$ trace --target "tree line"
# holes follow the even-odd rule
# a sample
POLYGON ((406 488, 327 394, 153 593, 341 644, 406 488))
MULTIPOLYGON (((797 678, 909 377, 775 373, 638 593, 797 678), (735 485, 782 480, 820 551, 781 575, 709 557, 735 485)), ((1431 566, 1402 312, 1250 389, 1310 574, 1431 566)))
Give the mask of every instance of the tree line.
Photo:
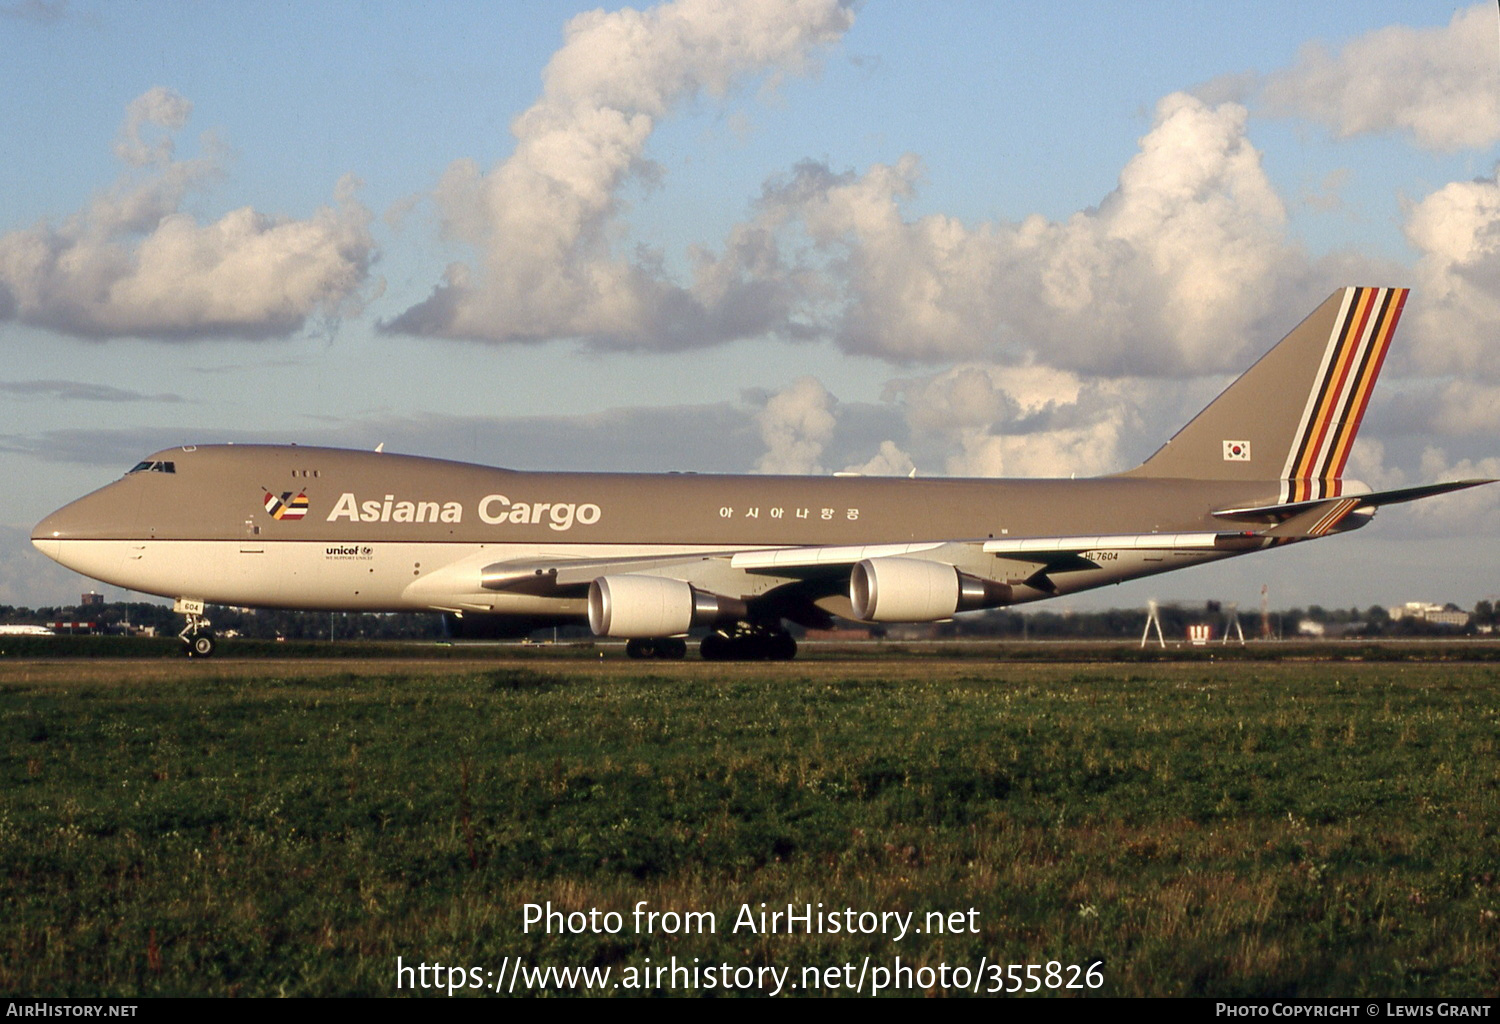
MULTIPOLYGON (((440 639, 446 635, 441 615, 430 613, 337 613, 279 610, 256 610, 211 606, 207 612, 216 632, 269 640, 367 639, 371 640, 440 639)), ((938 637, 1051 638, 1139 639, 1147 623, 1147 610, 1136 608, 1091 611, 1019 610, 1008 608, 968 614, 929 628, 938 637)), ((1273 637, 1295 637, 1304 620, 1328 626, 1330 635, 1375 637, 1474 634, 1494 629, 1500 617, 1493 600, 1478 601, 1465 625, 1442 625, 1411 617, 1394 618, 1384 607, 1331 609, 1316 605, 1270 612, 1269 631, 1273 637)), ((101 631, 121 633, 151 628, 159 635, 173 635, 185 622, 166 605, 146 601, 35 608, 0 605, 0 624, 45 624, 51 622, 97 622, 101 631)), ((1216 638, 1223 636, 1228 618, 1220 606, 1212 603, 1195 605, 1163 605, 1158 610, 1163 631, 1169 638, 1182 639, 1190 624, 1210 623, 1216 638)), ((1261 615, 1257 609, 1238 616, 1246 640, 1262 636, 1261 615)), ((585 626, 560 629, 559 635, 589 635, 585 626)), ((1450 603, 1447 610, 1462 611, 1450 603)))

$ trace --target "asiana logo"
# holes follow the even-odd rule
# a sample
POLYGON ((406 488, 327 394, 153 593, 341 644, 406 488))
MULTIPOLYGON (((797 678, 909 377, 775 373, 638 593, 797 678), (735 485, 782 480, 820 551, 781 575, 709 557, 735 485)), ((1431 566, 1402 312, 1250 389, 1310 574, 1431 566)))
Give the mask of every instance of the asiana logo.
POLYGON ((278 497, 263 488, 263 505, 267 513, 275 520, 299 520, 305 517, 309 510, 310 503, 305 491, 293 496, 292 491, 284 492, 278 497))
MULTIPOLYGON (((459 501, 414 500, 400 499, 394 494, 387 494, 381 499, 360 499, 352 492, 344 492, 334 503, 326 518, 326 522, 373 523, 435 523, 458 524, 464 521, 464 507, 459 501)), ((504 494, 489 494, 478 500, 475 510, 480 521, 487 525, 544 525, 553 531, 568 531, 576 525, 588 527, 598 523, 602 516, 601 506, 592 502, 543 502, 513 501, 504 494)))

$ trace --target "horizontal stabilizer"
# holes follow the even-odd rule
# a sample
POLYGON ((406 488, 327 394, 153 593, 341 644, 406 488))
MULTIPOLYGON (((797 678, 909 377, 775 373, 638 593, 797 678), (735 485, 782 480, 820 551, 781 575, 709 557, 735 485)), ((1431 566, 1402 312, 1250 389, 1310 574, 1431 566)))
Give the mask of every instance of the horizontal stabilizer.
MULTIPOLYGON (((1487 478, 1439 483, 1346 496, 1357 501, 1356 507, 1375 507, 1412 501, 1495 482, 1487 478)), ((1290 520, 1310 510, 1331 505, 1334 501, 1322 499, 1222 509, 1212 513, 1215 517, 1250 522, 1266 523, 1290 520)))
MULTIPOLYGON (((1265 536, 1281 541, 1310 539, 1325 536, 1333 532, 1360 508, 1365 507, 1361 496, 1330 499, 1321 502, 1303 503, 1312 505, 1303 511, 1264 531, 1265 536)), ((1366 515, 1355 518, 1351 525, 1356 526, 1363 525, 1370 517, 1366 515)))

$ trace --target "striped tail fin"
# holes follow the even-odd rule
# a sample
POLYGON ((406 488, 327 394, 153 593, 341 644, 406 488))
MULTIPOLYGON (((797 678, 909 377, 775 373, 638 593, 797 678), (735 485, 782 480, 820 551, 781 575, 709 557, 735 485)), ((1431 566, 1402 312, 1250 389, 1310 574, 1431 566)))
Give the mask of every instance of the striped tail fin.
POLYGON ((1280 482, 1282 502, 1335 497, 1342 493, 1342 474, 1409 291, 1404 288, 1347 287, 1336 292, 1147 461, 1124 476, 1280 482))
POLYGON ((1330 496, 1314 492, 1317 485, 1340 479, 1408 294, 1408 289, 1370 288, 1347 288, 1334 331, 1330 335, 1314 388, 1308 396, 1293 447, 1289 450, 1281 478, 1290 485, 1286 500, 1297 501, 1330 496))

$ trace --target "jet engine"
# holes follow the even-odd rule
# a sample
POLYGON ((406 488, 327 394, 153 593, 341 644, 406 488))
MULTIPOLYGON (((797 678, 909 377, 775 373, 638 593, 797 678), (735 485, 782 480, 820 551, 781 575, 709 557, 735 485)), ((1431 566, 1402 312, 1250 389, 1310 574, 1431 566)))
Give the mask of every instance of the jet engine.
POLYGON ((596 635, 623 638, 654 638, 680 635, 693 627, 743 619, 748 614, 744 602, 701 591, 680 580, 646 575, 625 574, 598 577, 589 585, 588 614, 590 627, 596 635))
POLYGON ((968 575, 945 563, 910 558, 886 557, 862 560, 854 565, 850 580, 850 598, 856 618, 866 621, 895 622, 934 621, 949 618, 957 612, 1007 604, 1012 601, 1012 589, 1009 585, 968 575))

